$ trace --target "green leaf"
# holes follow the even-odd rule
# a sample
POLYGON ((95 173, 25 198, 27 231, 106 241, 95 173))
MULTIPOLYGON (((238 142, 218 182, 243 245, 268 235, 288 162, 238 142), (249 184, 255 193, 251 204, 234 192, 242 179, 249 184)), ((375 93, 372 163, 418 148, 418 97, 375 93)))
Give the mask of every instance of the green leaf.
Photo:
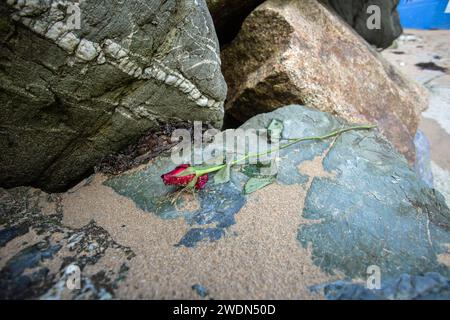
POLYGON ((271 165, 269 163, 269 165, 261 163, 262 162, 258 162, 255 164, 249 164, 245 166, 243 166, 241 170, 246 176, 250 178, 255 177, 259 177, 263 176, 263 177, 265 176, 261 175, 261 170, 262 168, 266 168, 271 165))
POLYGON ((268 129, 268 133, 270 141, 275 140, 279 140, 281 137, 284 127, 283 122, 279 120, 275 119, 273 119, 267 129, 268 129))
POLYGON ((229 164, 223 168, 215 174, 214 179, 215 184, 221 184, 226 183, 230 181, 230 177, 231 165, 229 164))
POLYGON ((217 165, 203 165, 199 166, 195 166, 189 167, 193 170, 192 171, 196 172, 194 171, 199 171, 208 170, 214 167, 217 167, 217 165))
POLYGON ((249 179, 245 185, 244 188, 244 193, 246 194, 250 194, 271 184, 275 181, 275 177, 271 176, 273 177, 258 178, 254 177, 249 179))

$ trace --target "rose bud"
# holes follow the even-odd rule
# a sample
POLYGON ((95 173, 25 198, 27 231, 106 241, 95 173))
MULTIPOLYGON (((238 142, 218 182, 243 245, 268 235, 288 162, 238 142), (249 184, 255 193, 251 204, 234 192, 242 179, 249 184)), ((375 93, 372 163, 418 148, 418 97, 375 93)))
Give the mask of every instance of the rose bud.
POLYGON ((199 177, 195 186, 196 189, 199 190, 203 189, 207 182, 208 182, 208 178, 209 180, 208 174, 206 174, 199 177))
MULTIPOLYGON (((186 186, 193 181, 196 177, 195 171, 187 171, 190 166, 189 164, 182 164, 171 171, 161 176, 162 180, 165 185, 186 186)), ((196 185, 195 183, 195 188, 199 190, 204 187, 208 180, 208 175, 206 174, 197 178, 196 185)))

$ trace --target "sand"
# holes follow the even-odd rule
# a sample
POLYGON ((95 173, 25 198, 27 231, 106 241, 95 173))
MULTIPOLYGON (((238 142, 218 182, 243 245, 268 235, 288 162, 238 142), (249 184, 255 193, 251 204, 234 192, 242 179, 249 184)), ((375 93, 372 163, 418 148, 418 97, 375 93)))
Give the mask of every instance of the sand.
POLYGON ((445 196, 447 204, 450 206, 450 184, 449 180, 450 172, 450 72, 443 72, 432 70, 422 70, 416 66, 417 63, 426 62, 433 62, 439 66, 446 68, 450 70, 450 30, 420 30, 406 29, 404 32, 414 37, 415 41, 397 41, 397 47, 390 48, 383 51, 382 55, 390 62, 406 75, 411 78, 422 84, 429 89, 430 100, 428 110, 423 112, 419 128, 424 132, 430 143, 432 166, 432 170, 435 182, 435 188, 445 196))
MULTIPOLYGON (((236 224, 227 229, 225 237, 216 242, 204 242, 193 248, 179 247, 174 246, 190 228, 182 218, 174 220, 163 220, 152 214, 137 208, 133 201, 117 194, 111 189, 103 185, 104 176, 96 175, 90 184, 63 195, 62 201, 64 214, 63 224, 72 227, 82 227, 93 219, 110 234, 115 241, 132 249, 136 255, 127 263, 130 269, 126 278, 115 292, 117 298, 182 299, 196 299, 200 298, 192 288, 193 284, 200 284, 208 289, 209 295, 205 298, 222 299, 320 299, 324 297, 310 292, 309 286, 337 280, 339 276, 331 276, 323 272, 312 262, 310 250, 301 246, 297 239, 298 227, 303 223, 316 223, 317 221, 305 220, 301 215, 306 194, 312 180, 311 178, 305 189, 298 185, 285 186, 273 184, 249 196, 247 203, 236 216, 236 224)), ((306 170, 314 176, 328 176, 321 166, 322 157, 302 165, 301 170, 306 170)), ((123 257, 107 254, 102 264, 107 268, 123 263, 123 257)), ((193 207, 197 205, 194 200, 193 207)))

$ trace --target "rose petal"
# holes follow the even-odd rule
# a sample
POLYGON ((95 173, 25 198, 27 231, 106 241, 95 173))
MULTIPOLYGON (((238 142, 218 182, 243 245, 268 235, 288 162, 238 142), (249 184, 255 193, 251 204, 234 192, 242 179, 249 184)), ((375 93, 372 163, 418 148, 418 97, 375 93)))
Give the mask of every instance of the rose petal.
POLYGON ((204 175, 199 177, 195 186, 196 189, 199 190, 203 189, 206 184, 207 183, 209 179, 208 174, 206 174, 204 175))
POLYGON ((178 176, 185 170, 191 166, 188 164, 183 164, 179 166, 178 166, 173 170, 161 176, 162 179, 164 184, 169 185, 173 185, 184 186, 188 184, 195 178, 195 174, 188 175, 184 176, 178 176))

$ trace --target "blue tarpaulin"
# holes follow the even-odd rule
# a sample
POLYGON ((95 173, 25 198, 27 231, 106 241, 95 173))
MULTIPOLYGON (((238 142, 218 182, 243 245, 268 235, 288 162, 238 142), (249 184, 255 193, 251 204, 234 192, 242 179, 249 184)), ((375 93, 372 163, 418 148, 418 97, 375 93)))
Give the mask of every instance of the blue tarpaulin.
POLYGON ((404 28, 425 29, 450 29, 450 0, 401 0, 398 9, 402 25, 404 28))

